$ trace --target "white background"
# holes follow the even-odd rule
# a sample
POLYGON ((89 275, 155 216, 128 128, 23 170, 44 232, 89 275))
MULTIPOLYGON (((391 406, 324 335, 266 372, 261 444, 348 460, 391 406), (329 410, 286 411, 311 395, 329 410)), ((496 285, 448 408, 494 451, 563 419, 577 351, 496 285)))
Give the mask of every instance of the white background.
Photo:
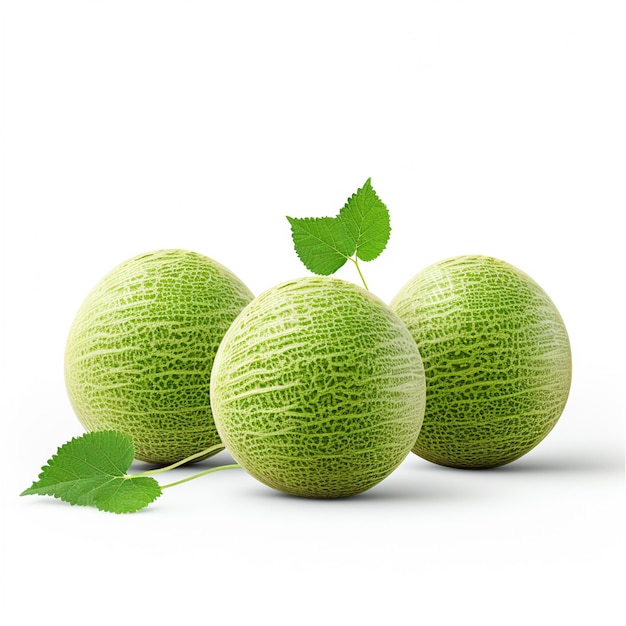
MULTIPOLYGON (((325 624, 390 623, 484 624, 623 623, 625 497, 624 484, 624 226, 626 154, 626 11, 622 1, 420 2, 83 1, 2 2, 2 386, 2 617, 17 615, 11 623, 90 623, 325 624), (387 251, 363 268, 371 290, 387 301, 421 268, 449 256, 476 252, 501 257, 532 275, 556 301, 571 335, 575 373, 569 402, 557 427, 535 450, 513 464, 493 471, 467 472, 436 467, 411 454, 391 477, 364 495, 341 501, 310 501, 278 495, 239 470, 217 473, 170 490, 141 514, 117 516, 40 497, 18 498, 57 447, 82 431, 65 394, 62 363, 66 334, 77 308, 96 281, 125 258, 153 249, 177 246, 202 252, 229 267, 257 294, 279 282, 308 273, 293 251, 286 217, 333 215, 368 177, 391 213, 392 233, 387 251)), ((353 266, 337 275, 358 282, 353 266)), ((225 452, 200 467, 228 461, 225 452)))

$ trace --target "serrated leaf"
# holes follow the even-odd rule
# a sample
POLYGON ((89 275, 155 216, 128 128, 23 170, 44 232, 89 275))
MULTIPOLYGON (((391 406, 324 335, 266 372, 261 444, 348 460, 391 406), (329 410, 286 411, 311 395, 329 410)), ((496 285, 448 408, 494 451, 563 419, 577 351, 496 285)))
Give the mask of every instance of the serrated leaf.
POLYGON ((50 495, 74 505, 94 506, 101 510, 117 513, 134 512, 147 506, 161 494, 161 487, 152 477, 128 476, 127 472, 134 458, 134 449, 131 438, 117 431, 99 431, 85 434, 62 445, 42 469, 37 481, 19 495, 50 495))
POLYGON ((343 223, 337 217, 305 218, 295 218, 287 217, 291 227, 293 243, 298 256, 306 267, 315 274, 330 275, 343 266, 354 251, 350 249, 351 239, 343 223))
POLYGON ((389 239, 391 231, 389 213, 387 207, 380 199, 372 187, 371 178, 366 181, 363 187, 350 197, 339 213, 338 218, 345 226, 350 240, 351 256, 356 250, 356 256, 363 261, 369 261, 378 257, 385 248, 389 239))

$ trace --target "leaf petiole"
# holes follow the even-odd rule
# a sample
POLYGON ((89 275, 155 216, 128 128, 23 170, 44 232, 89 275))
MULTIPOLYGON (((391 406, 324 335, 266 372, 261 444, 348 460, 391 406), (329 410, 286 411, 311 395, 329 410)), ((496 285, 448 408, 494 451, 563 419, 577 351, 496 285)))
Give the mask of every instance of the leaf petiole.
POLYGON ((210 454, 213 452, 224 449, 226 447, 221 443, 210 447, 192 455, 170 465, 129 476, 129 478, 150 476, 159 474, 191 462, 196 459, 210 454))
POLYGON ((353 262, 356 267, 358 273, 363 284, 365 289, 369 291, 368 285, 367 284, 361 271, 358 261, 358 257, 354 258, 350 257, 348 258, 353 262))
POLYGON ((221 470, 241 468, 240 464, 229 464, 227 465, 217 466, 192 475, 183 479, 164 485, 160 485, 161 489, 163 489, 181 484, 192 480, 221 470))
MULTIPOLYGON (((220 443, 192 455, 173 464, 164 467, 151 470, 139 474, 127 475, 126 478, 131 479, 156 475, 168 471, 219 450, 225 449, 224 445, 220 443)), ((163 489, 184 483, 220 470, 240 468, 240 464, 229 464, 211 468, 197 473, 180 480, 164 485, 160 485, 160 488, 163 489)))

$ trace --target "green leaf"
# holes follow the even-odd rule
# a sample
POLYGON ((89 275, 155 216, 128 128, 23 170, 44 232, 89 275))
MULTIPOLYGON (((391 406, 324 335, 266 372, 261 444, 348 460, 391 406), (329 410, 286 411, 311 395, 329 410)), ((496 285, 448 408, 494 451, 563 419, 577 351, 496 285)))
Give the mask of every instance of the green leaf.
POLYGON ((364 261, 371 261, 380 255, 387 245, 391 233, 389 213, 387 207, 380 199, 372 187, 370 178, 365 183, 363 187, 350 197, 340 212, 338 218, 345 225, 350 241, 351 256, 355 251, 357 257, 364 261))
POLYGON ((353 252, 350 248, 351 238, 342 221, 335 217, 307 218, 287 218, 291 225, 292 237, 296 253, 307 268, 314 273, 324 275, 330 275, 343 266, 353 252))
POLYGON ((129 513, 142 509, 159 497, 162 489, 154 478, 143 476, 128 476, 127 472, 134 458, 134 448, 130 437, 115 431, 100 431, 85 434, 62 445, 42 469, 37 481, 19 495, 51 495, 73 505, 94 506, 101 510, 117 513, 129 513))
POLYGON ((357 260, 369 261, 375 259, 385 249, 391 233, 389 214, 386 206, 371 187, 371 177, 357 192, 350 197, 336 217, 306 218, 287 218, 291 225, 292 237, 296 253, 307 268, 314 273, 325 275, 332 274, 344 265, 347 260, 351 260, 355 265, 365 288, 368 288, 357 260))

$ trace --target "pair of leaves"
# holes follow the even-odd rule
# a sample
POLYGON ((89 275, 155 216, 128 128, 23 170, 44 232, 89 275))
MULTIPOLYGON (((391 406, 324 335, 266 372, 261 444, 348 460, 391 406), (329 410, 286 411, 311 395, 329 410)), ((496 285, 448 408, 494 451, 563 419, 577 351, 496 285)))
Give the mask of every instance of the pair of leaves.
POLYGON ((369 261, 378 257, 385 248, 389 239, 391 229, 389 215, 386 205, 381 201, 372 187, 370 178, 357 192, 353 194, 335 217, 307 218, 297 218, 287 217, 291 227, 293 243, 297 254, 305 266, 314 273, 324 275, 332 274, 344 265, 348 259, 358 264, 356 260, 369 261))
POLYGON ((127 513, 134 512, 145 507, 161 495, 161 487, 154 478, 147 476, 128 476, 127 472, 134 458, 134 448, 131 437, 116 431, 97 431, 75 438, 58 448, 57 452, 42 469, 37 481, 19 495, 50 495, 72 504, 95 507, 101 510, 116 513, 127 513))

